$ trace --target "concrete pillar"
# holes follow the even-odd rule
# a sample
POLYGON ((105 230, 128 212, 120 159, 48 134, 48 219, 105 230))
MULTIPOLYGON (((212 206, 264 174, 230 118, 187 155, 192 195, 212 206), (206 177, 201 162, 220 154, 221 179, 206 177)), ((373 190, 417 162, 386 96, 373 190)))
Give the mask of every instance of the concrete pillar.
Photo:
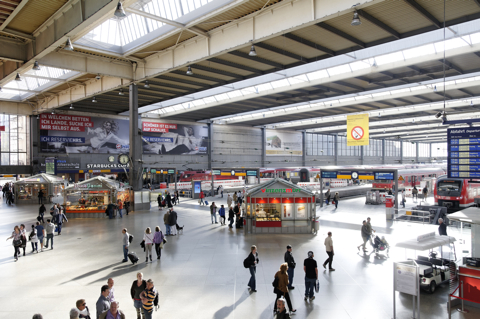
POLYGON ((403 143, 404 142, 400 141, 400 164, 403 164, 403 159, 404 155, 403 148, 403 143))
POLYGON ((382 164, 386 164, 386 154, 385 145, 386 147, 385 139, 382 139, 382 164))
POLYGON ((129 176, 130 184, 134 191, 138 191, 142 190, 142 176, 143 168, 142 163, 138 161, 142 159, 142 143, 141 136, 139 133, 138 98, 138 89, 136 84, 130 84, 129 91, 129 113, 130 119, 129 123, 130 127, 129 137, 130 147, 130 154, 129 152, 131 163, 130 161, 129 176))
POLYGON ((213 150, 212 151, 213 142, 212 144, 213 134, 213 126, 210 120, 207 124, 208 128, 208 143, 207 147, 208 163, 208 170, 211 170, 212 168, 212 156, 213 150))
POLYGON ((338 139, 338 135, 334 135, 334 165, 338 165, 338 145, 337 143, 338 139))
POLYGON ((433 148, 432 143, 429 143, 430 147, 429 148, 429 156, 428 156, 430 159, 431 162, 432 160, 433 155, 432 157, 433 151, 432 153, 433 148))
POLYGON ((266 132, 266 128, 265 126, 261 128, 261 146, 262 144, 261 151, 261 167, 266 167, 266 132))
POLYGON ((416 147, 416 163, 419 163, 419 143, 417 142, 415 143, 416 147))
POLYGON ((302 131, 302 166, 306 167, 306 131, 302 131))
POLYGON ((361 165, 364 165, 364 147, 363 145, 361 146, 360 147, 361 163, 361 165))

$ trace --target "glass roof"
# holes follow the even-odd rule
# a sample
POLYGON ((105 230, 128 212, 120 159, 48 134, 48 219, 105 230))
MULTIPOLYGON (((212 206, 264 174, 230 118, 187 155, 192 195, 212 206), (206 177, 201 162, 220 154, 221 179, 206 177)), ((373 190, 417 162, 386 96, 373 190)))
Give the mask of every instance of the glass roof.
POLYGON ((41 69, 37 71, 32 69, 20 75, 22 80, 18 81, 13 80, 8 82, 2 87, 2 91, 0 93, 0 99, 21 101, 45 90, 52 86, 69 79, 79 74, 79 72, 66 69, 56 68, 54 67, 40 66, 41 69))
MULTIPOLYGON (((149 35, 158 30, 160 32, 155 32, 155 38, 176 28, 175 27, 157 20, 152 19, 130 12, 125 8, 127 17, 120 19, 114 16, 96 27, 83 37, 74 42, 77 44, 113 51, 119 53, 123 53, 145 42, 151 41, 144 36, 149 35)), ((184 24, 198 17, 196 13, 203 14, 207 12, 198 12, 196 11, 210 3, 217 3, 222 4, 230 2, 232 0, 139 0, 129 7, 155 16, 184 24)), ((212 7, 211 11, 217 7, 212 7)))

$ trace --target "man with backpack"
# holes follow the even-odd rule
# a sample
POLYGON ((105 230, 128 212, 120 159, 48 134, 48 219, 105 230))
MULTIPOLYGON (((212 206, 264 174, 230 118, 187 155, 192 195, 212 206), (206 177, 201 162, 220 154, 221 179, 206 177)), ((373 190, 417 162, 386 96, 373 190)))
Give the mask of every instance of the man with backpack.
POLYGON ((142 300, 143 308, 145 316, 144 318, 147 319, 152 319, 153 311, 154 306, 158 306, 158 296, 156 290, 154 286, 154 282, 152 279, 148 279, 147 282, 147 289, 142 292, 140 296, 141 300, 142 300))
POLYGON ((164 224, 166 228, 166 232, 165 235, 168 236, 171 234, 170 227, 170 209, 169 211, 168 209, 163 218, 164 220, 164 224))
POLYGON ((65 215, 62 209, 60 209, 58 214, 56 215, 55 219, 57 224, 58 230, 58 235, 61 235, 62 226, 63 222, 64 221, 68 222, 68 220, 65 215))
POLYGON ((123 246, 124 260, 123 258, 122 262, 127 262, 128 260, 128 253, 130 242, 130 236, 127 231, 127 228, 124 228, 122 231, 123 236, 122 240, 123 246))
POLYGON ((216 211, 217 205, 216 207, 215 202, 212 202, 211 206, 210 204, 211 217, 211 221, 213 225, 215 219, 215 224, 219 223, 217 222, 216 211))

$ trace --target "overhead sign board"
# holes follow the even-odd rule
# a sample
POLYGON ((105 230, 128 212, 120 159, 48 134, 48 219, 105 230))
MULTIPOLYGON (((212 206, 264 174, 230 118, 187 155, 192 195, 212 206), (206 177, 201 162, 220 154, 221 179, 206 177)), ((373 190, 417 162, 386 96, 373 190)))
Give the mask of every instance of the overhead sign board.
POLYGON ((480 178, 480 128, 453 128, 447 130, 448 160, 448 177, 453 178, 480 178))
POLYGON ((375 180, 394 180, 394 173, 392 172, 375 172, 375 180))
POLYGON ((350 115, 347 116, 347 146, 352 146, 369 145, 369 116, 367 112, 366 114, 362 114, 350 115))
POLYGON ((419 281, 417 271, 417 267, 412 260, 405 262, 398 262, 394 263, 394 289, 399 292, 408 294, 413 295, 417 295, 417 285, 419 281))
POLYGON ((46 174, 56 175, 56 159, 53 157, 47 157, 49 158, 45 158, 45 165, 46 169, 45 170, 46 174))
POLYGON ((257 171, 255 170, 247 170, 246 173, 247 176, 257 176, 257 171))
POLYGON ((336 179, 337 177, 337 172, 335 171, 321 171, 321 176, 322 178, 331 179, 331 178, 336 179))

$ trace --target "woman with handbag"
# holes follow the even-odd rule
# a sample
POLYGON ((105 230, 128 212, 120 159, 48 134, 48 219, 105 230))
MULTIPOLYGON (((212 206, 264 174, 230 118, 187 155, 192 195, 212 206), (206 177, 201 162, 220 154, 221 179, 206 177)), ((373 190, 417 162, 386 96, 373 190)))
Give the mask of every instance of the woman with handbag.
POLYGON ((20 248, 24 249, 23 250, 23 256, 25 256, 25 252, 27 241, 26 236, 26 232, 25 225, 23 224, 21 224, 20 227, 21 236, 22 244, 20 248))
POLYGON ((34 224, 33 226, 32 224, 32 229, 30 234, 29 235, 29 239, 31 243, 32 249, 32 253, 34 253, 36 251, 38 254, 38 242, 37 231, 34 224))
POLYGON ((14 257, 15 261, 18 261, 18 255, 20 255, 20 246, 22 245, 21 234, 20 228, 17 226, 15 226, 11 236, 5 240, 9 241, 8 240, 13 238, 14 253, 14 257))
POLYGON ((152 261, 152 251, 153 239, 154 237, 151 231, 150 227, 148 227, 145 232, 144 237, 143 239, 145 243, 146 261, 147 262, 148 262, 148 258, 150 255, 150 261, 152 261))
POLYGON ((160 259, 161 257, 161 249, 163 249, 164 240, 164 236, 159 226, 156 226, 154 235, 153 242, 155 245, 155 250, 157 255, 157 259, 160 259))
POLYGON ((289 283, 287 271, 288 269, 288 263, 284 263, 280 265, 280 270, 275 274, 274 278, 275 278, 273 283, 274 287, 274 292, 276 295, 274 306, 274 314, 277 310, 277 301, 280 297, 284 296, 287 302, 288 308, 291 313, 295 313, 297 309, 293 309, 291 301, 289 295, 288 287, 289 283))

